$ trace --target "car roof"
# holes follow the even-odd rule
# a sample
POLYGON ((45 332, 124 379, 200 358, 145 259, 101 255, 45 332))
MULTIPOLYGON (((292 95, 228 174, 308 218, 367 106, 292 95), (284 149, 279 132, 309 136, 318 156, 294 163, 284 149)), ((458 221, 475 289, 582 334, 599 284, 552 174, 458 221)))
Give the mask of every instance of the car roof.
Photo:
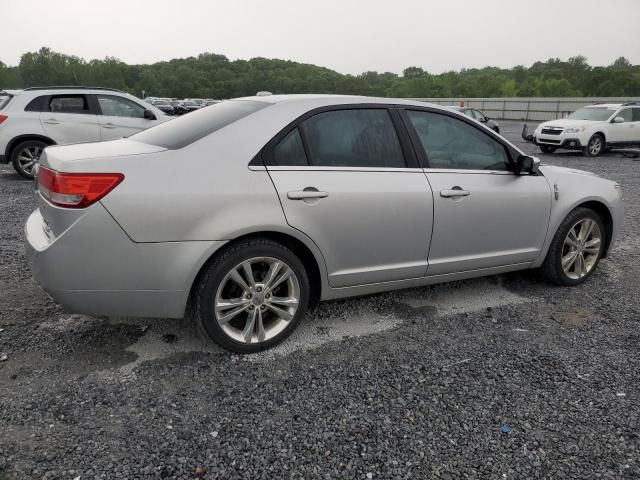
POLYGON ((445 107, 417 100, 410 100, 394 98, 380 97, 374 97, 351 95, 323 94, 283 94, 281 95, 271 95, 240 97, 232 100, 248 100, 272 104, 296 102, 305 103, 316 106, 327 106, 345 104, 365 104, 370 103, 377 104, 429 106, 441 109, 445 107))
POLYGON ((623 106, 622 104, 618 103, 616 104, 598 104, 590 105, 584 108, 619 108, 623 106))

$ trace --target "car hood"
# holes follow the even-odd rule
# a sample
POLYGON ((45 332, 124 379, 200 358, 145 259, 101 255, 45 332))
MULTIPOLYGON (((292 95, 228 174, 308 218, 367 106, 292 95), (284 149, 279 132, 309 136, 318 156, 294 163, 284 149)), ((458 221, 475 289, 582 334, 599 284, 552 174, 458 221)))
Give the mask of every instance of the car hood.
POLYGON ((587 120, 563 119, 558 119, 556 120, 549 121, 540 124, 538 128, 547 127, 560 127, 564 129, 566 128, 579 127, 589 124, 605 123, 602 122, 587 120))
POLYGON ((540 172, 542 172, 545 176, 568 175, 580 175, 592 177, 600 177, 596 174, 592 172, 576 169, 551 165, 541 164, 539 167, 540 172))
POLYGON ((69 162, 73 162, 90 159, 137 155, 159 152, 167 149, 166 148, 147 144, 124 138, 112 141, 85 143, 62 146, 50 146, 45 149, 40 159, 40 165, 54 169, 65 171, 60 167, 69 162))

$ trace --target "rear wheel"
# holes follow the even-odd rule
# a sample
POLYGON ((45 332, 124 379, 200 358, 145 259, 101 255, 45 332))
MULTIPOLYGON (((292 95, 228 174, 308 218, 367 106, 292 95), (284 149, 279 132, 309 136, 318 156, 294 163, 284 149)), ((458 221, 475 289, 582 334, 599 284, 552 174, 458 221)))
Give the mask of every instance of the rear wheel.
POLYGON ((589 157, 596 157, 600 155, 605 149, 605 142, 603 137, 599 134, 594 134, 590 139, 586 147, 583 148, 583 155, 589 157))
POLYGON ((239 353, 250 353, 271 348, 286 339, 295 329, 305 314, 308 305, 310 289, 308 277, 303 264, 291 250, 275 242, 265 239, 253 239, 239 242, 224 250, 207 268, 198 285, 195 301, 195 317, 201 332, 224 348, 239 353))
POLYGON ((556 149, 556 147, 544 145, 539 145, 540 150, 544 153, 549 154, 553 153, 556 149))
POLYGON ((563 221, 559 227, 553 239, 543 266, 544 273, 547 279, 556 284, 570 286, 577 285, 583 282, 592 274, 600 260, 603 251, 605 238, 605 230, 601 218, 592 210, 580 207, 572 211, 563 221))
POLYGON ((39 158, 47 144, 39 140, 27 140, 17 145, 13 150, 11 157, 12 164, 17 173, 29 179, 33 179, 35 166, 39 158))

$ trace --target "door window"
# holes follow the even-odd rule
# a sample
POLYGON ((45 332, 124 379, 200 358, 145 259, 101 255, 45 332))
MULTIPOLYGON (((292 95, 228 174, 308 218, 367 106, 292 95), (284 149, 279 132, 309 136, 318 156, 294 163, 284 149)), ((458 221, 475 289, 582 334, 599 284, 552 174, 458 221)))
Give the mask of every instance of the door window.
POLYGON ((302 133, 307 143, 310 165, 319 166, 391 168, 402 168, 406 166, 399 140, 389 113, 386 109, 353 109, 351 110, 337 110, 320 113, 310 118, 301 124, 302 133))
POLYGON ((54 95, 50 97, 48 108, 50 112, 86 114, 90 114, 90 110, 86 95, 77 94, 75 95, 71 94, 69 95, 54 95))
POLYGON ((508 157, 505 147, 500 143, 478 129, 460 120, 444 115, 422 111, 407 111, 410 122, 414 128, 427 158, 430 168, 482 170, 507 170, 508 157))
POLYGON ((623 118, 625 123, 633 121, 632 116, 632 109, 628 108, 627 108, 618 112, 615 116, 616 117, 621 117, 623 118))
POLYGON ((102 111, 102 115, 123 117, 140 118, 144 118, 144 114, 145 108, 128 99, 111 95, 97 95, 98 102, 102 111))
POLYGON ((633 121, 636 122, 640 122, 640 108, 637 107, 632 109, 633 111, 633 121))
POLYGON ((482 122, 485 121, 485 117, 480 111, 476 110, 472 110, 474 115, 475 119, 482 122))

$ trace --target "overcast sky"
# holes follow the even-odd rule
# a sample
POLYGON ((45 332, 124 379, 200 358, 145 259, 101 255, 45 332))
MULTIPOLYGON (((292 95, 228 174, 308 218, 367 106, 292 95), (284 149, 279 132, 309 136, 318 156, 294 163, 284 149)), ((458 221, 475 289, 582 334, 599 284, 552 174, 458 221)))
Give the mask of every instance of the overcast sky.
POLYGON ((261 57, 287 59, 329 67, 343 73, 359 73, 369 70, 400 72, 407 66, 419 66, 432 73, 474 67, 527 65, 553 57, 567 58, 579 54, 585 55, 591 65, 607 65, 620 56, 625 56, 634 64, 640 64, 640 0, 247 0, 0 0, 0 18, 1 24, 0 61, 16 66, 22 53, 47 46, 56 51, 89 59, 114 56, 128 63, 149 63, 208 52, 224 54, 231 59, 261 57))

